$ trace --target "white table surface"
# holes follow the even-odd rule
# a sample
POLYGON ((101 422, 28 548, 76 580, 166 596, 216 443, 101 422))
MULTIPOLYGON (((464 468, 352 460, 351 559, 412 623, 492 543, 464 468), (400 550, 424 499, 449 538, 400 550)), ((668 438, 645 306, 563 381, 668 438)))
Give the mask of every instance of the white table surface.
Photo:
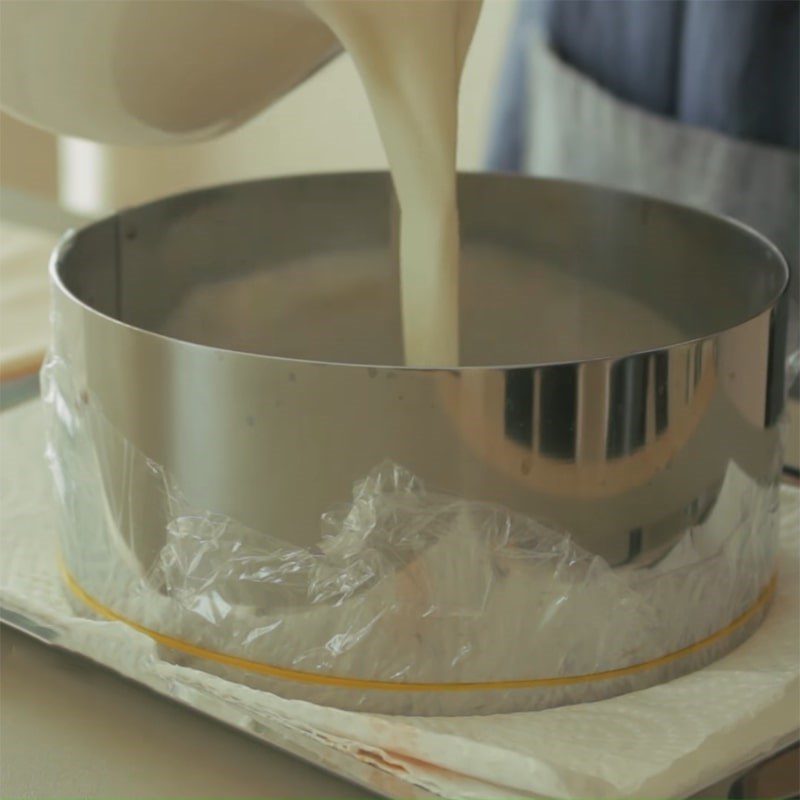
POLYGON ((375 796, 368 792, 153 693, 81 658, 49 647, 3 625, 0 636, 0 793, 5 798, 54 798, 247 797, 361 799, 375 796))

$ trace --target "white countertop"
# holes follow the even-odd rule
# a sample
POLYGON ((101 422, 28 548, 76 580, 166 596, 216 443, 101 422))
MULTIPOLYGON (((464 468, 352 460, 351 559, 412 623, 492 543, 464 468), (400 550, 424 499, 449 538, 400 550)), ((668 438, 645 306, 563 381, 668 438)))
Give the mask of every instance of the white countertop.
POLYGON ((4 625, 0 637, 0 708, 0 795, 14 798, 73 797, 90 798, 209 797, 346 798, 350 800, 375 796, 368 792, 153 693, 84 659, 44 645, 4 625))

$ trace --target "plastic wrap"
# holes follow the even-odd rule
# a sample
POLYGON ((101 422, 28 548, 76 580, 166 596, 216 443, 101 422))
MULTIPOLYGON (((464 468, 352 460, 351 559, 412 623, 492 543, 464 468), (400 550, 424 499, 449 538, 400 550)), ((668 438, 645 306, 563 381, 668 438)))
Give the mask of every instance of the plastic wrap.
POLYGON ((777 484, 759 485, 731 462, 715 503, 707 516, 654 564, 614 568, 576 545, 568 534, 497 506, 435 493, 399 465, 384 462, 355 485, 351 501, 323 516, 318 546, 301 549, 278 531, 255 531, 213 510, 191 507, 170 474, 133 447, 107 419, 94 396, 74 388, 68 363, 52 355, 43 368, 43 393, 49 419, 47 453, 56 490, 65 581, 83 610, 121 620, 155 637, 167 657, 279 694, 347 708, 406 714, 471 714, 533 709, 598 699, 658 683, 706 664, 743 640, 759 622, 769 601, 777 541, 777 484), (152 531, 137 503, 145 484, 162 496, 168 522, 163 531, 152 531))

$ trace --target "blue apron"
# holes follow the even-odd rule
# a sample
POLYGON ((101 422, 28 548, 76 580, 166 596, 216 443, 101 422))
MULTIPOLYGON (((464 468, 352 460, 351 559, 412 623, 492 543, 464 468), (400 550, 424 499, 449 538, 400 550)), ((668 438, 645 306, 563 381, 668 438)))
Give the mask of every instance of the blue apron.
POLYGON ((798 263, 800 259, 800 160, 798 156, 798 40, 800 36, 800 4, 794 0, 739 0, 724 3, 700 0, 521 0, 501 79, 487 161, 489 169, 524 172, 589 181, 658 196, 732 216, 760 230, 782 249, 791 267, 789 350, 798 348, 798 263))

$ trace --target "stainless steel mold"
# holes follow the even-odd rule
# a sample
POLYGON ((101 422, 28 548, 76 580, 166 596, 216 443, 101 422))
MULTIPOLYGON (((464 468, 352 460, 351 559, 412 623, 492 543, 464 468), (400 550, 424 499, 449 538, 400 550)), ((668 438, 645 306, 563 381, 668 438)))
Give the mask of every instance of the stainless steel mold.
MULTIPOLYGON (((57 348, 66 354, 77 386, 134 448, 165 468, 190 501, 286 540, 313 546, 322 512, 349 498, 352 484, 386 458, 401 463, 437 490, 502 504, 569 530, 580 544, 617 565, 653 561, 712 508, 728 464, 733 460, 759 484, 773 483, 779 464, 778 420, 784 397, 784 322, 780 301, 788 273, 780 253, 761 236, 735 222, 660 201, 578 184, 498 175, 462 175, 459 184, 464 252, 492 246, 509 250, 570 278, 568 293, 521 271, 493 276, 491 257, 465 275, 462 287, 462 364, 422 370, 402 366, 396 272, 393 260, 393 194, 386 174, 334 174, 266 180, 193 192, 121 212, 67 237, 52 261, 57 348), (252 275, 263 272, 248 306, 219 304, 217 318, 197 325, 192 342, 164 335, 167 318, 193 288, 252 275), (604 352, 591 324, 597 288, 643 305, 665 322, 666 336, 639 319, 624 320, 624 344, 604 352), (317 264, 292 279, 302 300, 284 320, 270 288, 301 258, 360 249, 376 253, 352 268, 317 264), (336 293, 343 279, 369 283, 369 301, 361 310, 336 293), (243 345, 253 352, 231 349, 227 332, 264 320, 259 338, 243 345), (536 323, 554 303, 567 310, 563 325, 536 323), (303 332, 303 358, 292 357, 292 331, 303 332), (505 279, 513 283, 514 312, 501 298, 505 279)), ((167 501, 142 484, 140 496, 124 474, 125 454, 111 441, 103 459, 104 490, 124 540, 135 543, 136 557, 147 567, 163 540, 167 501)))

